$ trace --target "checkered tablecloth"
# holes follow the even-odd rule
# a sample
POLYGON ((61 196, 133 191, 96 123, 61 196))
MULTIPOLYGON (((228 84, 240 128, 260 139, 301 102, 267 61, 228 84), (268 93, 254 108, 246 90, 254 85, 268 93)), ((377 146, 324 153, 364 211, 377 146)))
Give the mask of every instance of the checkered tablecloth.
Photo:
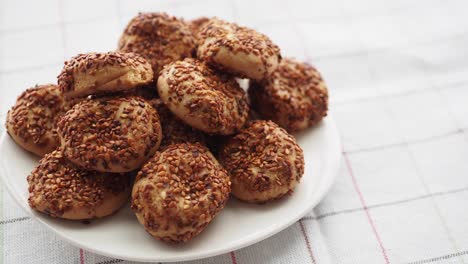
MULTIPOLYGON (((281 48, 284 56, 292 56, 316 65, 328 83, 331 99, 331 113, 337 121, 343 144, 343 160, 342 169, 334 186, 324 200, 309 215, 280 233, 258 244, 223 255, 189 263, 356 263, 468 263, 468 2, 464 0, 324 0, 317 1, 281 0, 246 1, 234 0, 148 0, 142 1, 120 0, 44 0, 38 1, 0 0, 0 118, 2 129, 6 113, 21 91, 36 84, 55 82, 64 60, 80 52, 114 50, 121 31, 130 18, 140 11, 163 11, 189 19, 204 15, 219 17, 255 28, 271 37, 281 48)), ((16 205, 4 190, 0 195, 0 260, 7 264, 28 263, 128 263, 123 261, 96 255, 71 246, 31 219, 16 205)))

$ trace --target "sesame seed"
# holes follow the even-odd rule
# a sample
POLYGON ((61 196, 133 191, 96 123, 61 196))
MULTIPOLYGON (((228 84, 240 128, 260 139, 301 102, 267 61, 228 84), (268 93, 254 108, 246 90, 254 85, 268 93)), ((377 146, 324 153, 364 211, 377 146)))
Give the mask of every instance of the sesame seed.
POLYGON ((102 97, 93 99, 87 99, 77 104, 61 118, 58 124, 58 131, 64 150, 64 155, 72 162, 86 169, 111 172, 126 172, 138 168, 152 156, 159 146, 162 137, 161 132, 161 126, 158 113, 152 106, 140 97, 102 97), (125 114, 125 118, 120 117, 125 114))
MULTIPOLYGON (((134 88, 140 85, 144 85, 153 81, 153 73, 150 64, 144 58, 137 54, 129 52, 119 52, 93 53, 79 54, 65 62, 62 70, 58 77, 57 83, 65 97, 84 97, 96 94, 109 93, 108 88, 101 90, 97 85, 96 75, 106 67, 110 67, 120 66, 118 74, 123 75, 121 71, 133 71, 138 74, 132 74, 141 77, 140 79, 132 80, 133 85, 123 85, 120 83, 113 87, 112 92, 134 88), (75 87, 77 82, 76 76, 80 77, 80 82, 83 86, 75 87), (91 81, 82 81, 87 78, 91 81)), ((108 79, 102 80, 105 85, 109 85, 108 75, 101 73, 102 77, 108 79)))
POLYGON ((328 105, 328 90, 319 72, 313 67, 307 64, 296 61, 292 59, 286 58, 280 64, 274 72, 267 79, 262 82, 252 82, 248 91, 252 106, 264 119, 272 120, 290 132, 299 131, 312 126, 319 122, 327 115, 328 105))
MULTIPOLYGON (((32 208, 48 214, 53 217, 62 217, 66 214, 76 214, 77 211, 95 212, 94 210, 103 203, 109 194, 118 195, 124 192, 130 192, 130 176, 127 174, 117 174, 101 173, 82 169, 74 165, 68 161, 60 150, 56 150, 46 155, 40 160, 39 164, 31 173, 27 178, 29 186, 29 203, 32 208)), ((94 218, 93 212, 88 218, 94 218)))
POLYGON ((231 177, 232 185, 233 195, 242 200, 250 202, 264 202, 280 198, 291 191, 298 183, 304 172, 304 159, 303 152, 292 135, 288 134, 284 129, 280 127, 272 121, 257 120, 255 121, 250 121, 243 130, 229 140, 222 148, 219 154, 219 160, 231 177))
POLYGON ((58 120, 76 101, 65 101, 59 89, 56 85, 50 84, 38 85, 28 89, 19 96, 15 104, 8 112, 6 120, 6 127, 8 132, 17 143, 21 146, 37 155, 42 156, 52 151, 60 145, 56 129, 56 124, 58 120))
POLYGON ((240 26, 234 23, 227 22, 217 18, 213 18, 202 23, 197 35, 199 42, 199 47, 197 51, 198 58, 205 61, 209 64, 225 72, 228 72, 239 77, 244 77, 261 80, 267 77, 276 67, 281 59, 280 50, 267 36, 249 28, 240 26), (220 59, 219 55, 221 51, 232 54, 228 59, 224 60, 220 59), (236 59, 242 57, 242 63, 235 63, 236 59), (241 54, 246 56, 239 56, 241 54))
POLYGON ((151 235, 161 240, 176 243, 188 241, 202 231, 206 226, 220 211, 225 205, 228 199, 230 191, 230 180, 226 172, 216 160, 207 148, 198 143, 180 143, 170 145, 157 153, 139 172, 132 193, 132 208, 135 212, 139 220, 151 235), (204 186, 211 186, 206 190, 204 186), (203 156, 206 161, 201 160, 203 156))
POLYGON ((130 21, 119 41, 119 50, 125 52, 132 52, 137 53, 144 57, 151 63, 155 76, 162 70, 163 66, 172 62, 188 57, 192 57, 195 51, 196 46, 195 39, 189 29, 187 24, 182 20, 164 13, 140 13, 130 21))
POLYGON ((247 120, 249 109, 246 93, 240 88, 238 84, 232 76, 225 75, 210 68, 204 63, 198 60, 187 58, 182 61, 178 61, 167 65, 162 71, 158 81, 158 89, 161 99, 170 110, 179 118, 191 126, 208 133, 215 134, 223 134, 227 135, 232 134, 239 130, 247 120))

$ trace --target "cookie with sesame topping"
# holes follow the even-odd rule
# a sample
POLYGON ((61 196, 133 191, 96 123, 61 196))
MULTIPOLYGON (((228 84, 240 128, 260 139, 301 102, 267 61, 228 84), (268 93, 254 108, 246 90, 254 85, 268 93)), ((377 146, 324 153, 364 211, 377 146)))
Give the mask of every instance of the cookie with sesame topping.
POLYGON ((160 118, 162 129, 162 133, 163 137, 161 143, 160 148, 173 144, 178 143, 199 143, 203 145, 205 144, 205 136, 202 132, 191 127, 175 116, 164 104, 161 99, 154 99, 149 101, 153 107, 157 110, 160 118))
POLYGON ((40 156, 50 153, 60 145, 56 130, 56 123, 60 115, 70 108, 71 103, 64 100, 59 88, 56 85, 50 84, 38 85, 23 92, 17 99, 16 103, 8 112, 6 120, 6 128, 8 133, 17 144, 28 151, 40 156))
POLYGON ((206 17, 199 17, 188 22, 189 29, 191 30, 192 34, 198 42, 198 35, 200 31, 200 30, 204 24, 210 21, 210 18, 206 17))
POLYGON ((98 218, 104 217, 113 214, 127 202, 131 191, 131 178, 129 174, 122 174, 102 173, 83 169, 76 166, 69 162, 64 156, 61 150, 55 150, 45 156, 27 178, 29 186, 29 207, 53 217, 74 220, 80 220, 98 218))
POLYGON ((228 135, 236 132, 243 126, 247 119, 249 108, 246 94, 232 77, 213 70, 204 63, 195 59, 188 58, 184 60, 172 63, 166 66, 161 73, 158 79, 157 86, 160 97, 167 107, 178 117, 186 123, 195 128, 207 133, 228 135))
POLYGON ((204 230, 207 226, 224 207, 228 199, 230 191, 230 180, 226 172, 206 147, 199 144, 180 143, 171 145, 156 154, 138 173, 132 192, 132 208, 138 220, 152 236, 162 241, 176 243, 187 242, 204 230))
POLYGON ((239 77, 244 77, 256 80, 262 80, 269 76, 276 68, 281 59, 280 50, 267 36, 249 28, 240 26, 234 23, 230 23, 216 18, 212 18, 207 22, 202 24, 198 34, 199 42, 197 53, 198 58, 205 61, 209 64, 239 77))
POLYGON ((160 120, 157 111, 146 101, 139 97, 101 97, 93 99, 87 99, 77 104, 62 117, 58 123, 57 128, 64 154, 71 162, 86 169, 104 172, 127 172, 141 167, 155 152, 160 144, 162 136, 160 120))
POLYGON ((108 52, 106 53, 94 53, 80 54, 65 62, 63 69, 58 78, 58 84, 64 95, 69 98, 84 97, 89 95, 104 94, 133 89, 140 86, 153 82, 153 72, 151 66, 148 61, 139 55, 134 53, 114 52, 108 52))
POLYGON ((118 48, 120 51, 137 53, 144 56, 151 64, 156 77, 164 65, 188 57, 194 56, 196 46, 195 39, 189 29, 188 25, 182 20, 164 13, 140 13, 131 20, 125 29, 119 41, 118 48))
POLYGON ((287 132, 272 121, 256 120, 258 121, 250 121, 248 125, 238 134, 231 138, 222 148, 219 155, 219 161, 229 173, 232 183, 232 194, 239 199, 247 202, 256 203, 262 203, 280 198, 287 194, 292 193, 294 189, 299 182, 304 172, 304 158, 302 149, 299 147, 294 137, 287 132))
POLYGON ((328 90, 319 72, 313 67, 306 63, 302 63, 292 59, 284 59, 270 77, 263 82, 254 82, 251 86, 248 91, 252 106, 265 119, 272 120, 284 128, 291 132, 299 131, 312 126, 319 122, 327 115, 328 103, 328 90))

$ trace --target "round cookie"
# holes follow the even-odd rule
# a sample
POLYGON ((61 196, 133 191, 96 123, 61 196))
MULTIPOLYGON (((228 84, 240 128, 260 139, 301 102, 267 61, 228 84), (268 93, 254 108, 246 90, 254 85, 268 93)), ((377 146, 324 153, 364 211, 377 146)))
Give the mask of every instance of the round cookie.
POLYGON ((182 61, 178 61, 170 64, 165 67, 159 76, 157 85, 160 97, 169 109, 178 117, 191 126, 207 133, 228 135, 234 133, 244 125, 248 115, 249 107, 246 94, 232 77, 217 72, 198 60, 188 58, 182 61))
POLYGON ((132 207, 139 221, 152 236, 163 241, 176 243, 185 242, 202 232, 205 228, 224 207, 228 199, 230 191, 230 180, 226 172, 209 151, 199 144, 191 144, 184 143, 170 145, 162 151, 158 151, 155 155, 138 173, 132 192, 132 207))
POLYGON ((121 37, 118 46, 118 50, 126 52, 134 52, 139 54, 146 58, 151 64, 156 77, 164 65, 188 57, 192 57, 195 52, 196 45, 195 40, 186 23, 182 20, 164 13, 140 13, 130 21, 121 37))
POLYGON ((60 144, 56 129, 56 123, 59 116, 69 109, 71 102, 66 102, 63 98, 58 86, 50 84, 40 85, 28 89, 19 96, 15 104, 8 112, 6 120, 6 128, 8 133, 16 143, 28 151, 40 156, 42 156, 55 150, 60 144))
POLYGON ((261 83, 253 83, 248 91, 252 106, 265 119, 272 120, 284 128, 291 132, 299 131, 316 124, 320 121, 327 115, 328 103, 328 90, 319 72, 313 67, 305 63, 302 63, 292 59, 283 59, 278 67, 271 76, 261 83))
POLYGON ((65 62, 64 67, 58 78, 58 84, 64 95, 70 98, 81 97, 85 97, 89 95, 102 94, 128 90, 147 84, 153 81, 153 72, 148 61, 139 55, 133 53, 113 52, 97 53, 80 54, 69 61, 65 62))
POLYGON ((220 152, 219 157, 220 162, 228 172, 231 178, 232 184, 232 194, 239 199, 248 202, 261 203, 280 198, 287 194, 292 193, 294 188, 299 182, 304 172, 304 159, 303 152, 296 142, 295 138, 272 121, 257 120, 249 122, 247 126, 225 144, 220 152))
POLYGON ((62 117, 58 123, 58 131, 61 141, 61 145, 64 150, 64 155, 73 163, 86 169, 104 172, 127 172, 139 168, 152 156, 159 146, 162 136, 158 113, 152 106, 140 97, 102 97, 94 99, 87 99, 77 104, 62 117))
POLYGON ((105 217, 114 213, 126 203, 130 195, 131 189, 131 177, 127 174, 120 174, 102 173, 86 170, 78 167, 67 161, 63 154, 59 149, 50 153, 45 156, 27 178, 29 186, 29 204, 31 208, 54 217, 73 220, 81 220, 105 217))
POLYGON ((197 52, 197 57, 218 68, 223 71, 229 72, 239 77, 244 77, 256 80, 262 80, 269 76, 276 68, 281 59, 280 50, 267 36, 257 32, 252 29, 244 27, 215 18, 203 24, 198 34, 199 42, 199 46, 197 52))
POLYGON ((202 132, 191 127, 186 124, 181 120, 172 114, 168 108, 164 105, 161 99, 154 99, 150 101, 152 105, 158 112, 160 118, 162 129, 162 135, 163 135, 161 143, 160 148, 173 144, 178 143, 199 143, 203 145, 205 144, 205 137, 202 132))

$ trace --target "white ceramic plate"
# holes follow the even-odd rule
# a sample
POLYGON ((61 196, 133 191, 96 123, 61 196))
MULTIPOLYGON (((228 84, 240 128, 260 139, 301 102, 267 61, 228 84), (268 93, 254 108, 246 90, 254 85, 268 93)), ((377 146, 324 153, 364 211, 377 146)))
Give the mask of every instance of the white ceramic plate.
POLYGON ((304 151, 305 161, 305 174, 293 195, 275 202, 262 205, 253 205, 240 202, 234 199, 229 201, 226 207, 202 233, 187 244, 173 246, 162 243, 149 236, 138 222, 128 205, 113 216, 100 220, 96 220, 87 225, 80 222, 75 222, 50 218, 43 214, 38 213, 30 209, 27 202, 28 192, 26 177, 37 163, 37 158, 18 147, 5 132, 0 139, 0 152, 3 156, 0 160, 0 175, 9 192, 26 212, 67 241, 77 246, 102 255, 128 260, 148 262, 152 261, 167 262, 200 259, 229 252, 253 244, 273 235, 294 223, 313 209, 324 196, 333 182, 340 165, 340 155, 341 149, 337 129, 331 117, 328 117, 318 126, 295 136, 304 151))

